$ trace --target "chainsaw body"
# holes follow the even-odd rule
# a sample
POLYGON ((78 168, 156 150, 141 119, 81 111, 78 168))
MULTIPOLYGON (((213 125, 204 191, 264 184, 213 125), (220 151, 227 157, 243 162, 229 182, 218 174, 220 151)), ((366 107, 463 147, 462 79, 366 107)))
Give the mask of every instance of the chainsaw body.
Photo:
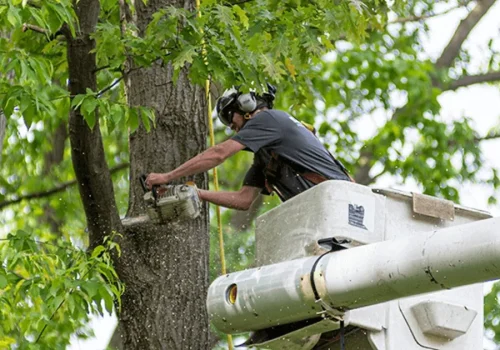
POLYGON ((153 223, 164 223, 175 220, 187 220, 197 218, 200 214, 201 204, 196 187, 188 185, 162 185, 158 186, 154 186, 152 190, 145 193, 143 198, 146 205, 147 214, 153 223))

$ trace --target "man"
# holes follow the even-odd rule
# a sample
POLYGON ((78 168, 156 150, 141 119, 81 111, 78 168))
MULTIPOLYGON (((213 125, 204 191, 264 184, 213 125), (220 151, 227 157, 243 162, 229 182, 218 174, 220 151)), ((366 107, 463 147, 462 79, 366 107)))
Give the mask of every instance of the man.
POLYGON ((283 202, 323 181, 330 179, 352 181, 342 164, 331 155, 309 129, 285 112, 272 109, 276 90, 272 85, 268 84, 268 92, 261 95, 253 93, 242 93, 236 88, 229 89, 217 102, 217 111, 219 119, 237 133, 231 139, 210 148, 168 173, 150 173, 146 180, 146 184, 150 189, 152 185, 169 183, 179 178, 207 171, 217 166, 236 153, 242 150, 250 151, 255 154, 253 164, 246 174, 241 190, 235 192, 199 190, 200 199, 225 207, 242 210, 247 210, 260 193, 269 194, 275 191, 283 202))

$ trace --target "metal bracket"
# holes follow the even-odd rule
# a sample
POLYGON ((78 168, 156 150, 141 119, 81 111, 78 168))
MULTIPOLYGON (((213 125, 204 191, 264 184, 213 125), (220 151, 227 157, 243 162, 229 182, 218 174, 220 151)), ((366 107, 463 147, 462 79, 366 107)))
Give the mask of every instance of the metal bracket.
POLYGON ((451 201, 417 193, 413 193, 413 210, 415 213, 436 218, 443 220, 448 220, 453 221, 455 217, 455 210, 454 203, 451 201))
POLYGON ((327 317, 335 320, 336 321, 343 321, 344 319, 344 311, 331 307, 330 305, 320 298, 315 301, 315 302, 320 304, 323 310, 316 313, 321 316, 326 318, 327 317))

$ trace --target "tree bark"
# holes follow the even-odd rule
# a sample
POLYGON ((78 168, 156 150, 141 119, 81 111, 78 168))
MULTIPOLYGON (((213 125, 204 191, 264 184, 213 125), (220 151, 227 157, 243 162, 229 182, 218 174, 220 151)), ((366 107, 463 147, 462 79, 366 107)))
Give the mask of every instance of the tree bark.
MULTIPOLYGON (((162 225, 128 226, 124 236, 127 246, 133 246, 134 252, 124 250, 118 272, 126 285, 126 291, 123 297, 123 307, 119 319, 124 349, 209 349, 210 336, 205 301, 208 285, 209 233, 208 211, 205 205, 201 217, 194 220, 181 222, 177 221, 162 225)), ((126 76, 126 91, 130 106, 148 106, 154 108, 156 115, 156 128, 148 133, 141 124, 138 130, 130 135, 130 199, 127 217, 133 217, 144 213, 143 194, 138 178, 143 173, 169 171, 206 149, 207 119, 205 93, 202 88, 191 84, 187 76, 188 68, 183 69, 174 84, 172 66, 155 63, 151 68, 134 70, 126 76)), ((151 14, 163 7, 171 5, 193 10, 195 6, 194 0, 178 1, 149 1, 147 6, 142 2, 136 2, 136 11, 132 18, 141 36, 149 21, 151 14)), ((190 178, 201 188, 207 188, 207 174, 201 174, 190 178)))

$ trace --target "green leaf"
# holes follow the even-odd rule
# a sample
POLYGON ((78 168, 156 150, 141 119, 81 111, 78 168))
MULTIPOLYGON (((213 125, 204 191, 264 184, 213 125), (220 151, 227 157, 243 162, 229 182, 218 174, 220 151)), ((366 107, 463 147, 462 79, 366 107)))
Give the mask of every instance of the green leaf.
POLYGON ((234 4, 233 9, 238 16, 245 29, 248 29, 249 25, 249 17, 248 19, 246 12, 239 6, 234 4))
POLYGON ((101 285, 100 283, 93 281, 89 281, 82 284, 82 288, 86 291, 89 297, 92 298, 96 295, 98 295, 98 291, 101 285))
POLYGON ((96 99, 92 97, 87 97, 89 98, 85 98, 80 108, 85 119, 87 123, 91 129, 95 126, 96 120, 96 112, 95 110, 98 104, 97 100, 96 99))
POLYGON ((91 258, 96 258, 98 257, 104 252, 106 248, 104 246, 100 245, 95 248, 94 249, 92 253, 91 258))
POLYGON ((105 307, 107 311, 111 314, 112 314, 113 308, 113 298, 109 291, 103 286, 101 286, 100 290, 99 288, 99 293, 105 303, 105 307))
POLYGON ((4 113, 7 118, 11 116, 13 112, 15 107, 18 103, 17 99, 11 97, 9 98, 8 98, 6 103, 3 108, 4 113))
POLYGON ((130 108, 128 111, 128 123, 130 130, 131 133, 135 132, 137 129, 139 125, 139 119, 137 111, 135 108, 130 108))
POLYGON ((234 25, 233 16, 232 12, 230 7, 225 6, 221 5, 216 5, 216 16, 220 23, 225 25, 226 26, 231 27, 234 25))
POLYGON ((2 274, 0 274, 0 289, 4 289, 8 284, 8 282, 6 276, 2 274))
POLYGON ((193 46, 187 46, 182 49, 182 50, 176 57, 173 61, 173 64, 174 68, 178 69, 182 67, 187 63, 191 63, 193 62, 193 58, 197 55, 196 48, 193 46))
POLYGON ((71 107, 76 108, 78 108, 86 97, 88 95, 80 94, 74 97, 71 102, 71 107))
POLYGON ((147 109, 143 107, 140 107, 140 114, 142 122, 147 132, 150 132, 151 128, 151 127, 148 115, 147 109))
POLYGON ((12 26, 14 27, 18 27, 22 24, 22 20, 19 14, 20 10, 18 8, 11 6, 10 6, 7 12, 7 19, 12 26))

